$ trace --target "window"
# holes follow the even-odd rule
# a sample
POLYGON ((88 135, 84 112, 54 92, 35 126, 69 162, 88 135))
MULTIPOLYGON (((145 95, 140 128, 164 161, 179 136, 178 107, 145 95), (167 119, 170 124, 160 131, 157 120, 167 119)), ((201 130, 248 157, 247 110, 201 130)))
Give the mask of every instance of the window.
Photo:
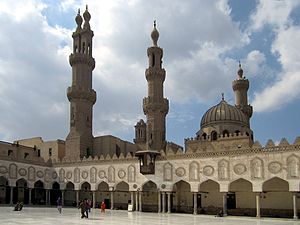
POLYGON ((29 153, 24 153, 24 159, 26 159, 28 157, 29 153))
POLYGON ((8 150, 8 156, 9 156, 13 154, 13 150, 8 150))
POLYGON ((51 158, 52 154, 52 148, 49 148, 49 155, 51 158))
POLYGON ((38 157, 40 157, 41 153, 41 151, 42 150, 38 149, 37 154, 38 157))
POLYGON ((120 147, 116 144, 116 153, 117 157, 119 157, 121 153, 121 151, 120 147))
POLYGON ((211 139, 212 141, 217 140, 217 132, 216 131, 212 131, 211 134, 211 139))

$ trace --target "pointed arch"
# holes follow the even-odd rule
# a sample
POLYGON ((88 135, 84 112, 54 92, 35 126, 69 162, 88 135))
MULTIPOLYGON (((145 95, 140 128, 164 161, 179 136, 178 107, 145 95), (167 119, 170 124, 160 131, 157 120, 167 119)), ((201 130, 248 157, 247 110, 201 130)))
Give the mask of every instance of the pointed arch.
POLYGON ((81 187, 81 190, 86 191, 90 191, 91 189, 91 184, 88 182, 83 182, 80 187, 81 187))
POLYGON ((189 180, 192 181, 199 181, 199 163, 195 161, 194 161, 190 163, 189 168, 189 180))
POLYGON ((151 180, 149 180, 143 184, 142 187, 142 191, 145 192, 157 192, 157 188, 158 188, 156 183, 155 183, 151 180))
POLYGON ((99 183, 98 186, 98 190, 101 191, 109 191, 109 185, 104 181, 103 181, 99 183))
POLYGON ((118 183, 117 183, 115 187, 116 192, 117 191, 121 191, 122 193, 122 191, 125 192, 123 191, 128 192, 129 190, 129 184, 127 182, 123 181, 122 181, 118 183))
POLYGON ((267 192, 270 191, 289 191, 289 183, 285 180, 282 179, 278 177, 274 177, 272 178, 267 180, 263 182, 262 187, 263 191, 267 192))
POLYGON ((112 166, 111 165, 108 169, 108 182, 110 183, 114 183, 115 181, 115 168, 112 166))
POLYGON ((173 191, 177 192, 178 191, 190 192, 191 191, 191 187, 189 183, 183 180, 180 180, 173 184, 173 191))
POLYGON ((201 183, 200 184, 199 188, 200 192, 209 192, 211 191, 220 192, 220 187, 219 183, 213 180, 209 179, 201 183))
POLYGON ((247 192, 252 192, 253 188, 253 186, 251 182, 243 178, 238 178, 240 179, 237 179, 233 181, 229 184, 229 191, 234 192, 240 191, 247 192))
POLYGON ((173 165, 169 162, 168 162, 164 164, 163 168, 164 174, 163 172, 164 176, 164 181, 172 181, 173 179, 173 165))
POLYGON ((73 182, 69 181, 70 182, 67 182, 66 186, 66 190, 74 190, 75 188, 75 186, 73 182))

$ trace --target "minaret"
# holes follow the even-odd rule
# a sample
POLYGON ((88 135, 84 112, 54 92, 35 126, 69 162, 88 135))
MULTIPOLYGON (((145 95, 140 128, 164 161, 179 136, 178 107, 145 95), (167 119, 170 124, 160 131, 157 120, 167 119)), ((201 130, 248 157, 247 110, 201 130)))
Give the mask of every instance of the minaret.
POLYGON ((67 96, 70 103, 70 131, 66 139, 66 158, 75 158, 93 155, 92 149, 93 145, 92 125, 93 115, 93 106, 96 101, 96 93, 92 88, 92 72, 95 67, 95 61, 92 55, 92 44, 93 32, 90 28, 89 22, 91 17, 87 7, 83 15, 84 21, 83 28, 82 25, 83 20, 79 10, 75 19, 77 26, 76 30, 73 34, 73 52, 69 57, 69 61, 72 68, 72 85, 67 90, 67 96))
POLYGON ((166 73, 162 66, 162 61, 163 51, 157 44, 159 33, 156 28, 156 24, 154 20, 154 28, 151 34, 151 37, 153 41, 153 46, 148 48, 147 53, 149 60, 149 66, 146 70, 145 73, 148 84, 148 97, 143 98, 143 107, 144 113, 147 117, 146 128, 146 146, 145 150, 137 151, 135 155, 139 158, 140 164, 140 173, 145 174, 155 174, 155 160, 157 155, 159 155, 161 150, 165 150, 166 146, 166 120, 166 116, 168 112, 169 106, 168 98, 164 98, 163 91, 163 83, 165 80, 166 73))
POLYGON ((149 150, 157 150, 155 151, 165 150, 166 144, 166 116, 168 112, 169 106, 168 98, 164 98, 163 89, 163 83, 165 80, 166 73, 162 66, 162 62, 163 52, 162 48, 158 47, 157 42, 159 37, 159 33, 156 28, 156 23, 154 20, 154 28, 151 34, 151 37, 153 41, 153 46, 147 49, 147 53, 149 60, 149 66, 146 70, 145 73, 148 84, 148 97, 143 98, 143 107, 144 113, 147 117, 146 138, 146 145, 149 150))
POLYGON ((248 102, 247 92, 249 88, 249 81, 243 75, 243 70, 241 67, 241 63, 239 63, 239 68, 237 72, 237 79, 232 82, 233 92, 234 90, 235 96, 235 104, 237 108, 241 109, 243 113, 247 116, 248 120, 251 118, 253 111, 252 107, 248 102))

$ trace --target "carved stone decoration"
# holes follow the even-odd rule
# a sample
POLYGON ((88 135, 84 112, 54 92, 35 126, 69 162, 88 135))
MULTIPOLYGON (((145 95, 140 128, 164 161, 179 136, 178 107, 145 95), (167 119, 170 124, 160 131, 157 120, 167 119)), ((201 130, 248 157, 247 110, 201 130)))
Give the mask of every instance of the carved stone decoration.
POLYGON ((44 176, 44 175, 43 171, 39 170, 38 172, 37 170, 36 176, 39 178, 43 178, 44 176))
POLYGON ((288 179, 299 178, 299 167, 300 169, 299 162, 299 157, 296 156, 296 155, 292 155, 287 158, 287 177, 288 179))
POLYGON ((31 166, 28 168, 28 180, 31 181, 35 181, 35 174, 36 176, 35 172, 35 168, 31 166))
POLYGON ((223 159, 224 160, 219 161, 218 166, 218 176, 219 180, 228 180, 229 178, 229 163, 228 161, 223 159))
POLYGON ((83 179, 86 179, 88 176, 88 172, 86 171, 82 171, 81 175, 83 179))
POLYGON ((58 175, 56 171, 55 170, 52 174, 52 178, 55 179, 57 179, 58 175))
POLYGON ((250 164, 251 172, 251 178, 254 179, 263 179, 264 177, 264 167, 262 159, 258 158, 253 158, 255 159, 251 160, 250 164))
POLYGON ((135 182, 136 178, 136 171, 134 166, 132 165, 131 164, 128 168, 128 182, 135 182))
POLYGON ((78 167, 74 169, 74 181, 75 183, 79 183, 80 181, 80 170, 78 167))
POLYGON ((136 189, 138 187, 137 184, 133 184, 133 188, 136 189))
POLYGON ((59 171, 59 182, 64 182, 65 178, 65 171, 62 167, 59 171))
POLYGON ((214 168, 213 167, 208 165, 209 166, 205 166, 203 169, 203 174, 206 176, 212 176, 214 173, 214 168))
POLYGON ((17 179, 17 165, 13 163, 14 164, 10 164, 9 167, 9 178, 13 179, 17 179))
POLYGON ((4 166, 0 166, 0 174, 4 174, 8 172, 8 171, 7 167, 4 166))
POLYGON ((118 171, 118 176, 121 180, 122 179, 126 176, 126 172, 122 169, 118 171))
POLYGON ((186 170, 182 167, 180 167, 175 170, 175 174, 179 177, 181 177, 185 176, 186 172, 186 170))
POLYGON ((72 177, 72 172, 71 171, 67 171, 66 176, 66 177, 69 181, 72 177))
POLYGON ((165 189, 166 187, 165 183, 164 185, 163 183, 161 186, 162 189, 165 189))
POLYGON ((240 163, 238 164, 236 164, 233 169, 234 171, 237 175, 241 175, 245 173, 247 169, 245 165, 240 163))
POLYGON ((276 161, 269 163, 268 168, 269 172, 273 174, 276 174, 281 172, 282 170, 282 166, 280 162, 276 161))
POLYGON ((106 177, 106 172, 104 170, 100 170, 98 173, 98 177, 101 179, 107 178, 106 177))
POLYGON ((198 163, 194 161, 195 162, 191 162, 189 166, 189 180, 192 181, 199 181, 199 165, 198 163))
POLYGON ((20 176, 26 176, 27 174, 27 170, 23 168, 20 168, 18 172, 20 176))
POLYGON ((49 169, 45 169, 44 173, 45 175, 44 181, 45 180, 47 182, 49 182, 51 179, 50 170, 49 169))
POLYGON ((111 165, 108 169, 108 182, 112 183, 115 182, 115 168, 112 166, 111 165))
POLYGON ((172 181, 173 179, 173 168, 172 164, 168 162, 169 163, 165 163, 163 167, 164 181, 172 181))
POLYGON ((94 167, 93 166, 90 170, 90 182, 92 183, 96 183, 97 177, 97 169, 94 167))

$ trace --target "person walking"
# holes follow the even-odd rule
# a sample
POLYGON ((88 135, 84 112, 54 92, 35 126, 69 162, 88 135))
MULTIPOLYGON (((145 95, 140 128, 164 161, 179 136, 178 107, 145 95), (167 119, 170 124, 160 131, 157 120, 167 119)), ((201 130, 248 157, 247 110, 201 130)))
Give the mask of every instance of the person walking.
POLYGON ((106 205, 104 201, 104 199, 101 203, 101 213, 105 213, 106 205))
POLYGON ((61 214, 62 210, 62 199, 59 197, 58 196, 57 203, 57 208, 60 214, 61 214))
POLYGON ((90 206, 87 199, 84 199, 84 203, 85 207, 86 218, 88 218, 88 213, 90 209, 90 206))
POLYGON ((85 202, 84 201, 80 201, 78 208, 79 209, 81 209, 81 218, 87 218, 86 214, 85 216, 86 209, 85 202))

